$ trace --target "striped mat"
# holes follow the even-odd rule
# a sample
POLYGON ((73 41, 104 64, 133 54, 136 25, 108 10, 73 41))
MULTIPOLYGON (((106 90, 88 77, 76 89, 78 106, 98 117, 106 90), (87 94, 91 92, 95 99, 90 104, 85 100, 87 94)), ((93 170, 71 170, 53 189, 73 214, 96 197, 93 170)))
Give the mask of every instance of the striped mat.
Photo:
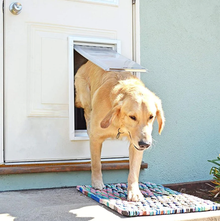
POLYGON ((127 196, 127 183, 109 184, 105 184, 105 188, 102 190, 98 190, 93 188, 89 185, 77 186, 77 190, 85 195, 110 208, 125 216, 148 216, 168 214, 188 213, 193 212, 198 212, 216 210, 220 210, 220 204, 218 204, 209 200, 205 200, 194 196, 172 190, 163 186, 148 182, 139 183, 139 187, 145 199, 143 202, 131 202, 126 200, 127 196))

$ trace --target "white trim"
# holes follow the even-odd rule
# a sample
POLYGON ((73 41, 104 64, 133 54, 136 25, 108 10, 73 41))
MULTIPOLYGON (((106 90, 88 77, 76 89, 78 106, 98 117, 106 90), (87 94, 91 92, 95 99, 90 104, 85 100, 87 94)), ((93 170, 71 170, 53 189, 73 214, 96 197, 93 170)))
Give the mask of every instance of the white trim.
MULTIPOLYGON (((4 94, 3 87, 3 55, 4 57, 3 50, 3 16, 2 8, 0 10, 0 44, 1 45, 0 48, 0 164, 2 164, 4 163, 3 140, 3 106, 3 98, 4 94)), ((1 4, 0 7, 2 7, 2 2, 1 0, 1 4)))
MULTIPOLYGON (((140 64, 140 0, 136 0, 135 4, 132 5, 132 24, 133 46, 133 60, 139 64, 140 64)), ((140 77, 140 73, 135 73, 135 74, 139 79, 140 77)))
POLYGON ((75 36, 70 36, 68 37, 69 57, 69 105, 69 136, 70 140, 89 140, 89 138, 86 131, 77 131, 75 130, 74 117, 74 102, 75 104, 74 97, 74 90, 75 92, 74 85, 74 62, 73 64, 74 58, 74 45, 80 44, 89 45, 112 47, 113 48, 118 52, 120 53, 121 51, 121 44, 119 40, 110 39, 104 38, 91 38, 75 36))

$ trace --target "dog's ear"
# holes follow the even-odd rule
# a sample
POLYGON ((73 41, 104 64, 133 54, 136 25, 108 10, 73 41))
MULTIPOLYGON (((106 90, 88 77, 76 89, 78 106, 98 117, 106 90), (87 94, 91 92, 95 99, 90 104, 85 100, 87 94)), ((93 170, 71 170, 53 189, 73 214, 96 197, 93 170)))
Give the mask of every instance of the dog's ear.
POLYGON ((109 126, 118 114, 119 114, 120 110, 120 106, 118 104, 117 106, 111 109, 101 122, 100 124, 101 128, 105 128, 109 127, 109 126))
POLYGON ((157 97, 156 98, 156 104, 157 110, 156 114, 157 120, 159 127, 159 133, 160 135, 164 127, 165 123, 165 121, 164 112, 163 112, 161 100, 157 97))

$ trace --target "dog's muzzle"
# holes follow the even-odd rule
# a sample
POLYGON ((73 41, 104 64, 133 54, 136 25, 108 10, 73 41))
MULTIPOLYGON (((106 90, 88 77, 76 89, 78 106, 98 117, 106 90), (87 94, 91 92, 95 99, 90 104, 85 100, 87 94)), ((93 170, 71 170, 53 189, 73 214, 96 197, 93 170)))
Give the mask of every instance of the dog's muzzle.
MULTIPOLYGON (((133 145, 137 150, 142 151, 150 147, 151 146, 151 142, 146 141, 146 142, 142 140, 141 139, 138 143, 139 146, 137 148, 137 146, 133 144, 133 145)), ((128 133, 130 137, 131 141, 132 139, 132 138, 130 133, 128 130, 128 133)), ((118 131, 119 133, 119 130, 118 131)))

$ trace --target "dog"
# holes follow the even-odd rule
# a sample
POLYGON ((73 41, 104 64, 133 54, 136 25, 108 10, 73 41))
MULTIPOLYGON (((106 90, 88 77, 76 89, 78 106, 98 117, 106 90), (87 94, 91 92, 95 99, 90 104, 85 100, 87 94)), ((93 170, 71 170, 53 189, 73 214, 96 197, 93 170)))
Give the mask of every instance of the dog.
POLYGON ((141 163, 142 161, 143 151, 151 146, 152 142, 152 134, 153 123, 156 118, 158 122, 159 134, 162 132, 165 122, 164 113, 162 107, 161 100, 153 93, 136 77, 129 72, 111 72, 105 71, 91 62, 92 61, 89 61, 80 67, 75 76, 75 89, 76 93, 75 98, 75 106, 84 109, 84 115, 86 122, 87 130, 90 140, 91 164, 91 173, 92 186, 97 189, 103 189, 104 187, 101 168, 101 150, 103 141, 108 138, 125 137, 130 141, 129 152, 129 168, 127 196, 127 200, 132 201, 143 201, 143 196, 139 189, 138 181, 141 163))

